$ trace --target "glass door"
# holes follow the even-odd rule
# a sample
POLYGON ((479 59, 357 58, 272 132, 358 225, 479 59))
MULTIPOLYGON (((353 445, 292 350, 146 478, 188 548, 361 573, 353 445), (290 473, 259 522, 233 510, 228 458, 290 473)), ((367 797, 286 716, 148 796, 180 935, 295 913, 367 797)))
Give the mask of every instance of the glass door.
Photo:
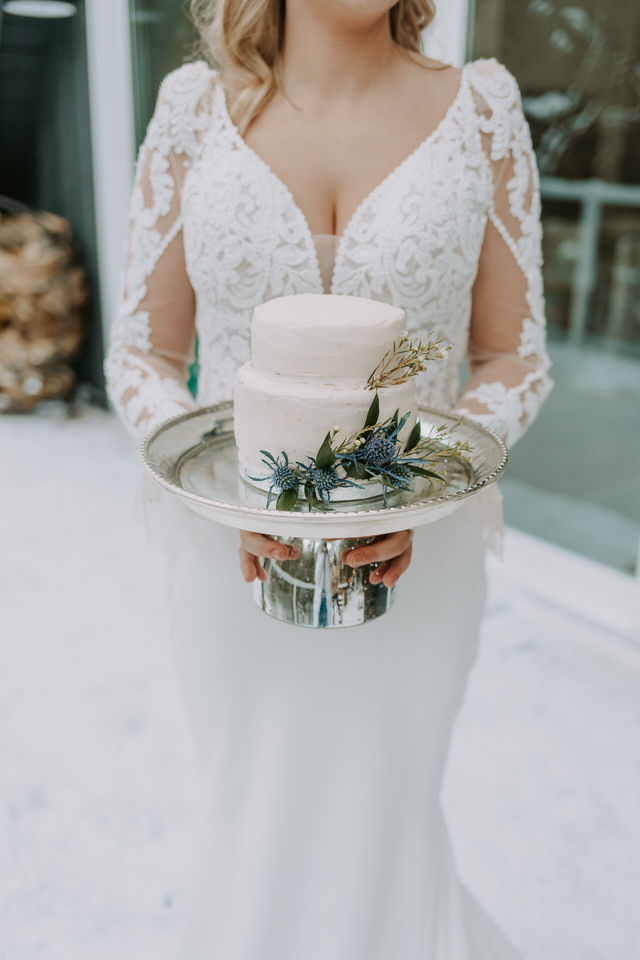
POLYGON ((136 144, 136 151, 143 139, 147 125, 152 114, 161 81, 168 72, 190 59, 195 39, 195 33, 183 9, 184 5, 173 0, 129 0, 129 7, 136 144))
POLYGON ((497 57, 518 79, 537 154, 543 201, 543 244, 545 289, 554 390, 530 432, 513 448, 510 466, 502 485, 508 524, 631 574, 637 572, 640 525, 640 4, 635 0, 584 0, 568 5, 558 0, 475 0, 470 11, 470 57, 497 57))
MULTIPOLYGON (((167 73, 191 59, 197 39, 195 30, 185 12, 184 5, 171 0, 128 0, 131 46, 135 141, 136 153, 144 137, 146 129, 153 112, 160 84, 167 73)), ((198 371, 197 354, 198 346, 196 342, 196 361, 190 369, 189 388, 195 396, 197 387, 198 371)))

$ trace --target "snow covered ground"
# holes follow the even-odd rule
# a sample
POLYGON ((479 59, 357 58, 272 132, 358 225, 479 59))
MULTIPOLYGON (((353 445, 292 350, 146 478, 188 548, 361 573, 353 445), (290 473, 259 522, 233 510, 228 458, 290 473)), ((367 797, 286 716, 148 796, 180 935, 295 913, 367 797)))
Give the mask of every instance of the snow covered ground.
MULTIPOLYGON (((163 566, 130 516, 138 469, 135 447, 111 415, 85 406, 76 420, 55 409, 29 416, 0 418, 0 651, 0 741, 3 829, 0 841, 0 960, 171 960, 181 916, 197 806, 194 762, 164 631, 167 612, 157 587, 163 566)), ((491 564, 491 594, 481 650, 455 730, 443 798, 461 876, 529 960, 629 960, 640 956, 640 816, 640 650, 518 587, 498 562, 491 564)))

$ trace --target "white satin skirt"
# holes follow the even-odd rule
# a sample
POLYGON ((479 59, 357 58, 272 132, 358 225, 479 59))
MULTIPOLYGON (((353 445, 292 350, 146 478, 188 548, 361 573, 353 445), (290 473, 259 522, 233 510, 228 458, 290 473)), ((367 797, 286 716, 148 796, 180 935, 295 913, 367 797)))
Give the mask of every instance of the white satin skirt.
POLYGON ((464 502, 456 512, 415 531, 412 563, 397 585, 394 607, 376 621, 347 629, 318 630, 286 625, 267 617, 254 603, 237 564, 238 532, 198 517, 165 495, 147 513, 171 553, 171 646, 200 768, 202 791, 196 862, 191 880, 180 960, 518 960, 517 952, 457 877, 439 797, 452 729, 478 649, 478 631, 486 596, 487 497, 481 495, 464 502))

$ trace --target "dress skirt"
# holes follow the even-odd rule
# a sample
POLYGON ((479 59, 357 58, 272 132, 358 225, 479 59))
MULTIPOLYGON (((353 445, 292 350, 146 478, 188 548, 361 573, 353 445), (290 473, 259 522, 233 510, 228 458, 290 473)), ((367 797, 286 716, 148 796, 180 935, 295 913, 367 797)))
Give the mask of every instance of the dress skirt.
MULTIPOLYGON (((394 607, 376 621, 352 628, 317 630, 284 624, 265 615, 252 600, 252 587, 240 576, 237 531, 195 515, 179 504, 168 505, 171 610, 170 642, 200 769, 202 821, 197 838, 197 863, 190 881, 180 960, 518 960, 518 954, 458 878, 440 805, 440 792, 452 729, 478 649, 478 630, 485 603, 486 520, 482 495, 466 500, 455 512, 415 531, 412 563, 397 585, 394 607)), ((152 510, 154 524, 164 524, 162 510, 152 510)))

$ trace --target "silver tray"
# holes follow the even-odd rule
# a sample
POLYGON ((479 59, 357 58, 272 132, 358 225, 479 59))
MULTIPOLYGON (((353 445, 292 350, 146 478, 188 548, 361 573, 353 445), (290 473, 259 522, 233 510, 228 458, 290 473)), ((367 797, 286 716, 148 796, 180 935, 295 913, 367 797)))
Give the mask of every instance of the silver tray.
POLYGON ((388 493, 386 506, 382 498, 336 502, 328 512, 310 512, 302 499, 291 512, 266 507, 266 494, 240 478, 233 426, 233 403, 228 401, 178 416, 160 425, 142 443, 141 454, 144 465, 154 480, 196 512, 222 524, 282 538, 302 538, 319 539, 368 537, 423 525, 436 520, 456 509, 463 501, 497 480, 506 467, 508 456, 504 443, 489 430, 472 420, 425 406, 419 408, 424 434, 432 427, 458 425, 453 434, 455 440, 468 441, 471 447, 469 464, 451 460, 438 468, 445 482, 437 485, 416 477, 413 491, 393 491, 388 493))
POLYGON ((299 557, 292 561, 263 560, 267 581, 253 580, 253 598, 264 612, 281 622, 314 628, 345 627, 363 624, 383 615, 394 602, 396 588, 370 582, 369 573, 377 564, 351 569, 342 559, 343 551, 371 541, 375 536, 430 523, 455 510, 467 499, 500 477, 507 463, 507 449, 498 437, 473 421, 427 407, 419 407, 424 434, 432 427, 457 424, 454 439, 470 442, 470 464, 453 460, 439 464, 438 470, 444 477, 444 483, 433 484, 416 477, 414 491, 390 491, 385 505, 384 498, 336 501, 328 512, 309 512, 305 500, 290 512, 266 507, 266 493, 240 478, 233 426, 233 404, 226 402, 181 415, 160 425, 143 442, 141 454, 144 465, 154 480, 196 512, 218 523, 267 535, 298 547, 299 557))

